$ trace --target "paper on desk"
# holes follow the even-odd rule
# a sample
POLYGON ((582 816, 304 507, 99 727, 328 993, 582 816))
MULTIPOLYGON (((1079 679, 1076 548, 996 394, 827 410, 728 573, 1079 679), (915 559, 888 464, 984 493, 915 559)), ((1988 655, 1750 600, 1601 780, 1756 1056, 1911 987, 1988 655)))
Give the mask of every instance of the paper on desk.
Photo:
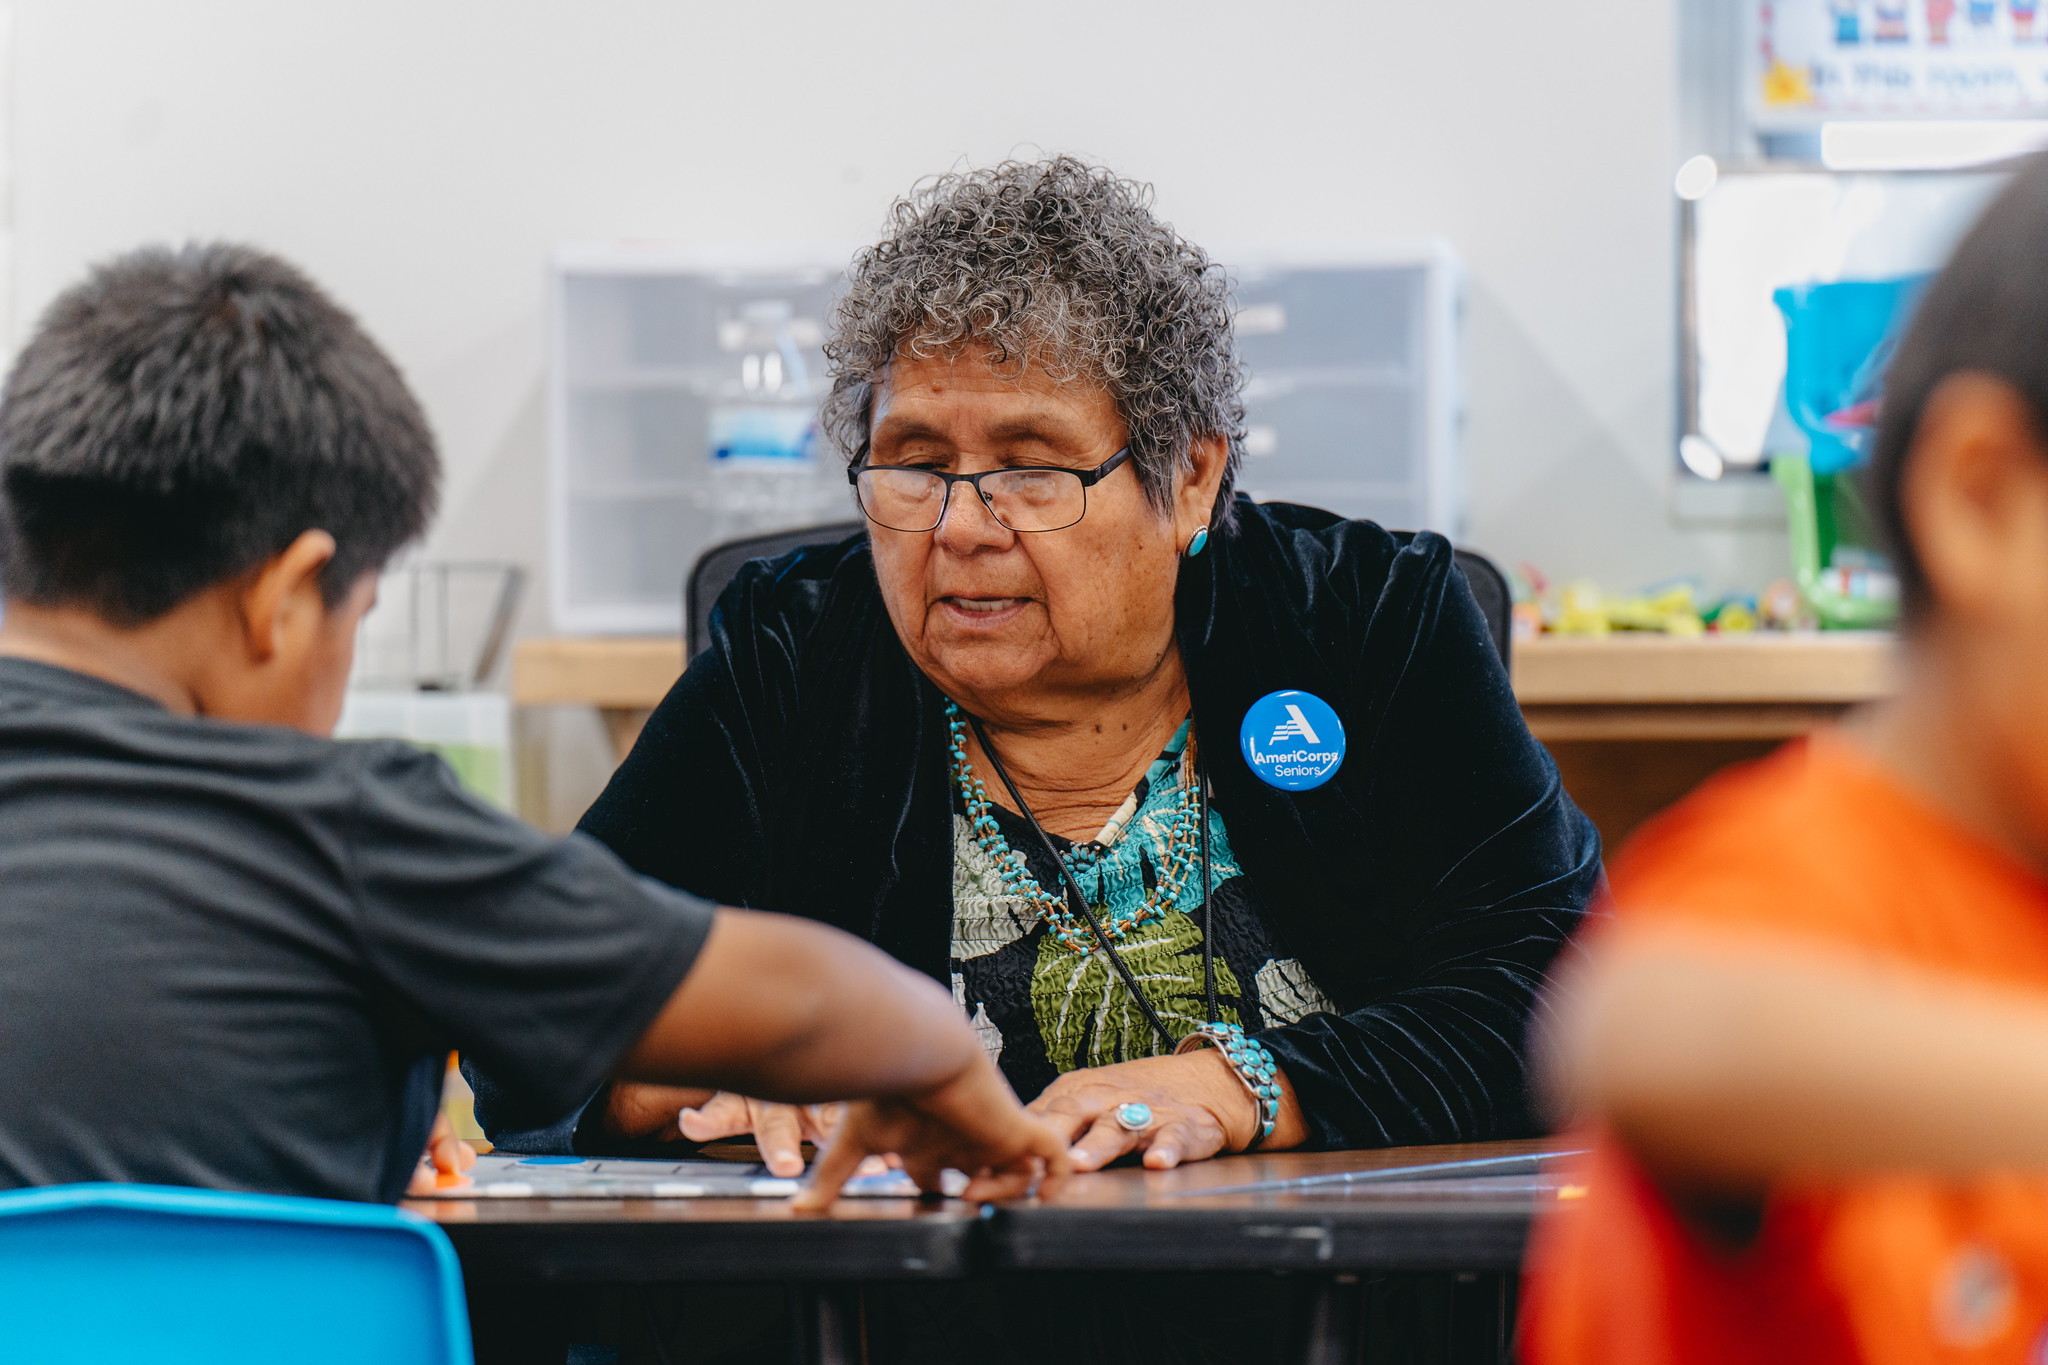
MULTIPOLYGON (((718 1161, 676 1161, 652 1159, 533 1157, 496 1153, 480 1156, 468 1183, 419 1197, 449 1199, 785 1198, 799 1192, 800 1179, 773 1177, 762 1164, 718 1161)), ((914 1198, 920 1194, 914 1182, 899 1169, 851 1178, 842 1189, 841 1197, 914 1198)), ((965 1189, 968 1177, 955 1171, 944 1172, 944 1193, 955 1197, 965 1189)))

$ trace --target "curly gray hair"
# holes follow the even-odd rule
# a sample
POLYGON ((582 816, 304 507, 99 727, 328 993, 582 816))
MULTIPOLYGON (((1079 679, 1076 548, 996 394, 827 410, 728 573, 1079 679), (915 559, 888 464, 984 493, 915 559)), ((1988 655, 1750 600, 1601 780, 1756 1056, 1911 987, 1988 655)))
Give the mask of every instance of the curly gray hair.
POLYGON ((1067 156, 936 176, 893 204, 884 238, 854 257, 825 349, 834 379, 820 418, 824 430, 853 464, 867 454, 876 383, 896 356, 955 354, 970 343, 987 348, 991 367, 1014 374, 1036 364, 1057 381, 1097 384, 1112 397, 1128 429, 1129 448, 1147 498, 1162 511, 1170 506, 1175 469, 1188 467, 1195 438, 1222 435, 1230 448, 1214 519, 1228 525, 1243 439, 1243 370, 1236 353, 1224 269, 1153 214, 1151 188, 1067 156))

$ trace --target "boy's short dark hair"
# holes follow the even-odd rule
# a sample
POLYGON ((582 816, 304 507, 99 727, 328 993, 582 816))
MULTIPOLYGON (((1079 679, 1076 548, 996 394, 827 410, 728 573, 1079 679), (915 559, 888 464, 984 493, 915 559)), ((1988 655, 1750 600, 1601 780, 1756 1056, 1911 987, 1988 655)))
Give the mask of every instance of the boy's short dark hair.
POLYGON ((1876 447, 1865 485, 1900 580, 1903 613, 1910 623, 1931 607, 1925 575, 1906 531, 1902 493, 1905 468, 1925 405, 1935 389, 1950 375, 1972 371, 2005 381, 2023 396, 2034 416, 2037 433, 2048 433, 2048 254, 2048 156, 2032 157, 1971 229, 1939 276, 1930 284, 1888 370, 1876 447))
POLYGON ((0 404, 0 591, 20 602, 85 608, 124 626, 154 620, 205 588, 269 560, 307 530, 327 530, 339 546, 320 583, 329 606, 424 530, 437 504, 440 468, 427 420, 395 367, 352 319, 296 267, 247 246, 217 245, 140 249, 99 267, 50 305, 8 379, 0 404))

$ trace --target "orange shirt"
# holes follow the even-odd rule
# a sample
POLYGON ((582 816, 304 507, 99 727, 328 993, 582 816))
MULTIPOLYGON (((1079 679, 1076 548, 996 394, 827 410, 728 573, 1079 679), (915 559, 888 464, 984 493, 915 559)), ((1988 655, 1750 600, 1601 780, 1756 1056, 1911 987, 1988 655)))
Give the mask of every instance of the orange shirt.
MULTIPOLYGON (((1903 1176, 1774 1191, 1756 1241, 1738 1253, 1712 1247, 1684 1224, 1616 1141, 1593 1133, 1584 1199, 1562 1205, 1538 1227, 1526 1286, 1521 1355, 1528 1365, 1677 1362, 1850 1362, 2007 1361, 2048 1365, 2048 1181, 2005 1176, 1958 1183, 1903 1176)), ((1924 804, 1838 735, 1824 734, 1713 780, 1634 839, 1612 867, 1613 934, 1650 921, 1766 931, 1983 981, 2048 992, 2048 883, 1924 804)))

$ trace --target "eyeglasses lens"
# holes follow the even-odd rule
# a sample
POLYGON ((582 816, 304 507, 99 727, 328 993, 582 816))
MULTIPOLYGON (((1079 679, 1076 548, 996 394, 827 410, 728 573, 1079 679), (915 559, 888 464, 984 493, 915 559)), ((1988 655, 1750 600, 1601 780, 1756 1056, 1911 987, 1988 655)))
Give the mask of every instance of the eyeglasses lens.
MULTIPOLYGON (((980 488, 996 519, 1010 530, 1026 532, 1065 529, 1081 520, 1086 506, 1085 487, 1077 473, 1060 470, 1009 470, 993 472, 981 480, 980 488)), ((860 471, 857 486, 862 508, 871 519, 887 528, 905 531, 929 531, 939 524, 946 501, 946 481, 928 470, 870 468, 860 471)))
POLYGON ((870 519, 887 528, 906 531, 923 531, 932 529, 939 523, 946 498, 946 482, 927 471, 911 469, 869 468, 860 472, 856 487, 863 510, 870 519))

